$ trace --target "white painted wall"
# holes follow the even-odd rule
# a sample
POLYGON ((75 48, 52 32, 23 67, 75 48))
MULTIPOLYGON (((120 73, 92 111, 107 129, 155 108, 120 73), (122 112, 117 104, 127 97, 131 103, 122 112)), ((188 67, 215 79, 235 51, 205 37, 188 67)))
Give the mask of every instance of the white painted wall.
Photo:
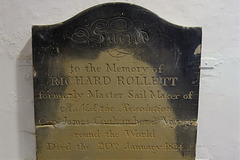
MULTIPOLYGON (((188 26, 199 26, 203 28, 202 63, 203 68, 201 72, 199 120, 197 146, 197 156, 199 159, 220 160, 240 160, 240 99, 240 30, 240 0, 126 0, 121 2, 129 2, 137 4, 151 10, 168 21, 179 25, 188 26), (206 69, 206 65, 214 68, 212 69, 206 69)), ((7 0, 0 0, 0 160, 32 160, 35 156, 35 144, 34 125, 33 94, 31 62, 31 26, 41 24, 52 24, 61 22, 94 5, 111 1, 107 0, 7 0)))

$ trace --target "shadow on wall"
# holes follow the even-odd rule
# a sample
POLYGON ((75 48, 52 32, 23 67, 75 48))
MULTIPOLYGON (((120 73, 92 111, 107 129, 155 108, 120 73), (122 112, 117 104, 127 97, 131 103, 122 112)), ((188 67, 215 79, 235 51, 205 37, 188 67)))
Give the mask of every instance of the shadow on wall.
POLYGON ((18 151, 19 149, 19 159, 28 160, 35 160, 36 158, 35 135, 34 114, 33 92, 33 84, 32 63, 32 38, 30 38, 20 53, 17 59, 16 64, 17 62, 16 68, 17 66, 17 78, 16 82, 17 82, 18 106, 18 116, 17 120, 19 136, 18 138, 19 140, 18 151))

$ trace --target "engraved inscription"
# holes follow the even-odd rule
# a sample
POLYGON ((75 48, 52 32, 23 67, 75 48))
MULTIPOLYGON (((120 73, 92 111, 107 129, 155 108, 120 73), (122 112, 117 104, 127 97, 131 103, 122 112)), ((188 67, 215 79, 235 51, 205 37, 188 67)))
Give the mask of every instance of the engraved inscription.
POLYGON ((153 159, 170 160, 187 160, 195 158, 198 101, 200 53, 194 52, 201 44, 200 28, 181 27, 171 24, 143 8, 134 5, 122 3, 109 3, 92 8, 60 24, 51 26, 33 26, 33 62, 35 74, 34 79, 34 100, 36 129, 37 155, 37 160, 79 160, 104 159, 115 160, 119 159, 140 160, 153 159))
POLYGON ((107 43, 107 45, 119 44, 124 45, 122 44, 127 45, 143 43, 147 43, 149 40, 149 34, 145 31, 143 26, 146 26, 145 22, 140 20, 135 20, 133 21, 125 17, 114 17, 116 18, 106 19, 100 19, 96 20, 91 24, 89 28, 87 27, 81 27, 77 28, 73 34, 67 38, 71 39, 73 42, 83 44, 88 44, 89 46, 94 48, 98 46, 102 43, 107 43), (135 33, 131 32, 134 28, 137 32, 135 33))

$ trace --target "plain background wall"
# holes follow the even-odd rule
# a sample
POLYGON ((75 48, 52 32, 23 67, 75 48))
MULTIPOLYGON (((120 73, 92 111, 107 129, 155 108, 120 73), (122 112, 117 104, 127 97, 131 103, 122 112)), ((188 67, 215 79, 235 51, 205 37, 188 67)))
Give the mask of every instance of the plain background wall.
MULTIPOLYGON (((200 89, 199 113, 197 145, 197 158, 201 159, 218 160, 240 160, 240 109, 240 52, 240 7, 239 0, 128 0, 124 0, 120 2, 129 2, 139 5, 152 11, 161 17, 172 23, 185 26, 198 26, 203 28, 202 51, 202 63, 200 89)), ((34 113, 33 104, 33 91, 31 57, 31 26, 43 24, 47 25, 61 22, 92 6, 111 1, 105 0, 0 0, 0 160, 31 160, 35 159, 34 113)))

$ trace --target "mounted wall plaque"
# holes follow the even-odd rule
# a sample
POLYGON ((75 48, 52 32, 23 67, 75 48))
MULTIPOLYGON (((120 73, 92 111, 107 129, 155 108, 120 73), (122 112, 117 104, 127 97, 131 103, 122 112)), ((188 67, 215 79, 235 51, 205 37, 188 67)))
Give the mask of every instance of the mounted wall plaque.
POLYGON ((60 24, 44 26, 33 26, 32 33, 34 80, 34 99, 37 149, 37 160, 97 160, 117 160, 121 159, 134 160, 191 160, 195 159, 198 107, 200 51, 201 47, 201 28, 191 28, 174 25, 160 18, 151 12, 139 6, 123 3, 109 3, 93 7, 60 24))

